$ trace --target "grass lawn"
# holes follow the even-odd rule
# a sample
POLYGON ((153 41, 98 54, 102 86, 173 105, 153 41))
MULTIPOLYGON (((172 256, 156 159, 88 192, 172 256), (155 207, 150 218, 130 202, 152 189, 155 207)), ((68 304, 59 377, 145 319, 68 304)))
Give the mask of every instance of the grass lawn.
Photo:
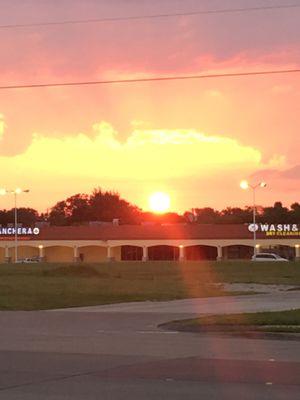
POLYGON ((24 310, 45 309, 102 304, 131 301, 179 299, 193 297, 203 297, 227 295, 217 283, 226 282, 300 284, 300 263, 262 263, 240 262, 189 262, 184 263, 168 262, 124 262, 120 263, 82 264, 0 264, 0 310, 24 310))
POLYGON ((242 314, 214 315, 201 317, 201 318, 178 321, 176 321, 162 325, 167 328, 185 331, 208 331, 212 330, 237 331, 251 330, 267 332, 279 332, 300 333, 300 309, 295 309, 295 310, 272 312, 246 313, 242 314))

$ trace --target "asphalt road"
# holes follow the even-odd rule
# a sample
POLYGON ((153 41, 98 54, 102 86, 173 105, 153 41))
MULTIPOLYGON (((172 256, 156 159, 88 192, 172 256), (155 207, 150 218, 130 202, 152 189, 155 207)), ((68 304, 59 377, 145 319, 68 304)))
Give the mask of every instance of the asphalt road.
POLYGON ((299 399, 300 387, 300 342, 292 340, 269 340, 241 338, 208 334, 179 333, 159 330, 157 324, 176 319, 187 318, 206 313, 238 312, 281 308, 279 309, 300 308, 300 291, 251 296, 189 300, 159 303, 137 303, 55 311, 21 312, 0 312, 0 400, 58 400, 67 399, 82 400, 99 399, 107 400, 198 399, 251 399, 256 400, 299 399))

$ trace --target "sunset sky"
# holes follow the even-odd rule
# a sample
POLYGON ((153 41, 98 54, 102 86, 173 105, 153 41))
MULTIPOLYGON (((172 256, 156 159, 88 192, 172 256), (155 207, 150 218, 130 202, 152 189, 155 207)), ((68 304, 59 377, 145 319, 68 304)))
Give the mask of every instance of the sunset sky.
MULTIPOLYGON (((96 187, 118 191, 125 199, 147 210, 148 197, 155 191, 167 192, 171 198, 171 210, 181 212, 194 207, 209 206, 220 209, 227 206, 243 206, 251 203, 251 193, 240 190, 239 183, 244 177, 254 183, 264 180, 269 185, 257 193, 258 204, 269 205, 281 200, 286 206, 299 200, 300 174, 300 73, 278 75, 90 86, 0 90, 1 187, 12 189, 16 187, 29 188, 30 192, 19 197, 19 206, 28 206, 44 211, 68 196, 77 193, 89 193, 96 187)), ((218 9, 298 4, 299 8, 294 8, 122 21, 15 28, 0 28, 0 86, 43 83, 207 74, 300 68, 300 2, 281 0, 109 0, 43 0, 1 1, 0 25, 188 12, 218 9)), ((0 208, 13 208, 12 196, 0 197, 0 208)))

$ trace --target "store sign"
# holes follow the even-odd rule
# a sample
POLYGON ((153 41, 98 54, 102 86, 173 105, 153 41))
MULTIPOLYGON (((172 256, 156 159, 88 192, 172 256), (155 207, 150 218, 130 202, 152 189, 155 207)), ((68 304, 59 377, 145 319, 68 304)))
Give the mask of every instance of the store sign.
POLYGON ((0 227, 0 235, 3 236, 10 236, 15 235, 15 234, 24 236, 37 235, 40 233, 40 229, 36 227, 35 228, 27 227, 18 227, 17 230, 13 227, 0 227))
POLYGON ((264 224, 260 223, 262 224, 249 224, 248 228, 250 232, 261 232, 266 234, 266 236, 300 236, 300 224, 264 224))

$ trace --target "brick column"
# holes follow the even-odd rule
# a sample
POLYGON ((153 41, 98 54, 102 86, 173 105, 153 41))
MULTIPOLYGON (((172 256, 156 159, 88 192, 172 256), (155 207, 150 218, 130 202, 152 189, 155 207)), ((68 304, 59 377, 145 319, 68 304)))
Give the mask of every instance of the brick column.
POLYGON ((39 246, 39 255, 40 261, 45 261, 44 249, 43 245, 39 245, 38 248, 39 246))
POLYGON ((9 247, 7 246, 5 246, 5 261, 6 263, 10 263, 11 261, 11 257, 9 255, 9 247))
POLYGON ((148 247, 144 246, 143 248, 143 252, 142 261, 144 262, 148 261, 148 247))
POLYGON ((295 259, 296 261, 300 261, 300 245, 298 244, 296 244, 295 247, 295 259))
POLYGON ((179 248, 179 261, 184 261, 185 259, 185 250, 184 246, 180 245, 179 248))
POLYGON ((75 246, 73 248, 73 260, 75 263, 79 261, 78 248, 79 247, 75 246))
POLYGON ((222 261, 223 257, 222 246, 218 246, 217 249, 217 261, 222 261))
POLYGON ((109 246, 107 246, 107 261, 114 261, 113 252, 113 248, 112 248, 109 246))

